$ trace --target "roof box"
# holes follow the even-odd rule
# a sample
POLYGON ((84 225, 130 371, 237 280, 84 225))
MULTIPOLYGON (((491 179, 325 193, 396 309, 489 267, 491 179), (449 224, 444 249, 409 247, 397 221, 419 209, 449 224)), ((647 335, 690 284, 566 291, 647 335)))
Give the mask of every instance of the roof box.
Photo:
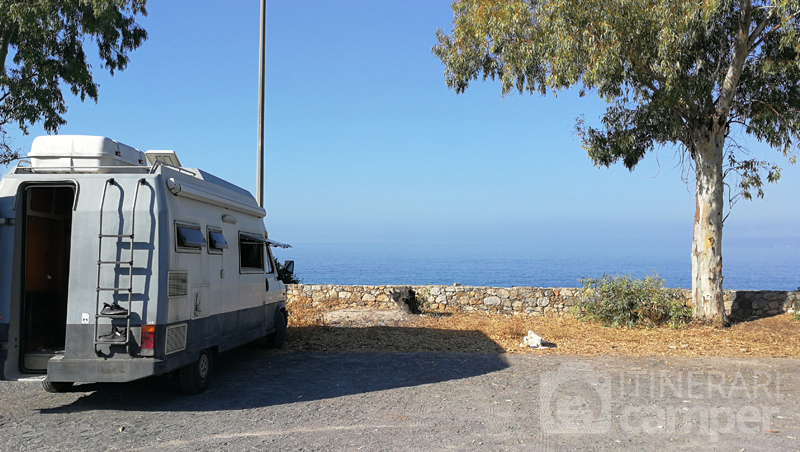
POLYGON ((76 135, 53 135, 51 136, 42 136, 35 138, 28 156, 32 167, 37 169, 58 172, 78 171, 83 172, 96 168, 96 172, 113 172, 113 168, 107 167, 132 166, 142 167, 147 166, 145 154, 134 148, 105 137, 76 135))

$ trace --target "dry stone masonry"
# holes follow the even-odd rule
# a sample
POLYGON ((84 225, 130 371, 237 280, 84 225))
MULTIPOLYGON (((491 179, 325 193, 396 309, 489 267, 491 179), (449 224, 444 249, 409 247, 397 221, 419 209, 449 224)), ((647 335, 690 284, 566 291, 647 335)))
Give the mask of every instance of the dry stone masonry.
MULTIPOLYGON (((400 309, 412 313, 436 313, 481 312, 536 316, 549 315, 561 315, 581 300, 582 288, 547 288, 521 287, 503 288, 464 286, 456 284, 451 286, 432 285, 422 286, 354 286, 332 285, 287 285, 287 291, 290 302, 297 302, 302 298, 311 301, 312 307, 324 311, 359 308, 363 309, 390 310, 400 309)), ((800 292, 772 291, 745 291, 725 290, 725 306, 733 318, 744 319, 779 314, 793 308, 800 308, 800 292)), ((691 302, 691 290, 675 289, 665 289, 675 298, 691 302)))

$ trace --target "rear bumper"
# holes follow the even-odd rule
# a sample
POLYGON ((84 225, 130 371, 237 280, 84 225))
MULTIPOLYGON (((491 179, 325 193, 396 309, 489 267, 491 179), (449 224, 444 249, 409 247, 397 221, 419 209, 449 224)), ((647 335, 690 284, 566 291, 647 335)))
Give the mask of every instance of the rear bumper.
POLYGON ((49 360, 47 368, 47 380, 54 382, 128 382, 164 373, 165 362, 159 359, 134 357, 130 358, 110 359, 65 359, 62 354, 49 360))

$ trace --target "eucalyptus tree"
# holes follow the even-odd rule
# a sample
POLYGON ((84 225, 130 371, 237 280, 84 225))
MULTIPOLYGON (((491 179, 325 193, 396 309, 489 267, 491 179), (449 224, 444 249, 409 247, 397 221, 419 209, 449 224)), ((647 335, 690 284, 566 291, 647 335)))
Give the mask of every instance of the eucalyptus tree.
POLYGON ((0 164, 6 164, 19 156, 8 141, 8 126, 16 126, 26 135, 29 126, 41 121, 47 133, 55 132, 66 122, 63 116, 67 110, 61 90, 66 87, 83 101, 88 97, 96 102, 98 98, 98 86, 94 81, 91 68, 84 51, 84 40, 89 37, 97 47, 101 68, 107 69, 111 75, 126 68, 129 61, 128 52, 140 46, 147 37, 147 32, 135 22, 137 14, 146 15, 145 0, 0 0, 0 164))
POLYGON ((795 163, 800 135, 800 17, 800 0, 461 0, 453 2, 454 19, 451 35, 439 29, 433 53, 444 64, 446 85, 461 94, 474 79, 500 79, 503 95, 512 91, 546 94, 577 85, 581 95, 592 89, 609 104, 598 129, 578 120, 576 126, 589 157, 596 166, 608 166, 620 161, 630 171, 655 148, 676 145, 682 158, 695 173, 696 205, 691 255, 693 300, 697 317, 727 322, 723 301, 721 245, 725 199, 763 197, 763 179, 774 183, 780 176, 780 166, 749 158, 728 136, 737 129, 767 144, 795 163))

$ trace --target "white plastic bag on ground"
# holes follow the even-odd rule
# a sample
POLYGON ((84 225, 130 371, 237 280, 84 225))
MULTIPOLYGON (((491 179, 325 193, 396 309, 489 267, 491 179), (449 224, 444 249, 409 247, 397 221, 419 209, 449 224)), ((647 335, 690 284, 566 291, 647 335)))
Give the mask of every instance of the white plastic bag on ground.
POLYGON ((534 332, 529 329, 528 335, 524 337, 523 341, 520 345, 520 347, 526 347, 539 349, 552 348, 556 347, 556 344, 550 342, 545 340, 534 332))

